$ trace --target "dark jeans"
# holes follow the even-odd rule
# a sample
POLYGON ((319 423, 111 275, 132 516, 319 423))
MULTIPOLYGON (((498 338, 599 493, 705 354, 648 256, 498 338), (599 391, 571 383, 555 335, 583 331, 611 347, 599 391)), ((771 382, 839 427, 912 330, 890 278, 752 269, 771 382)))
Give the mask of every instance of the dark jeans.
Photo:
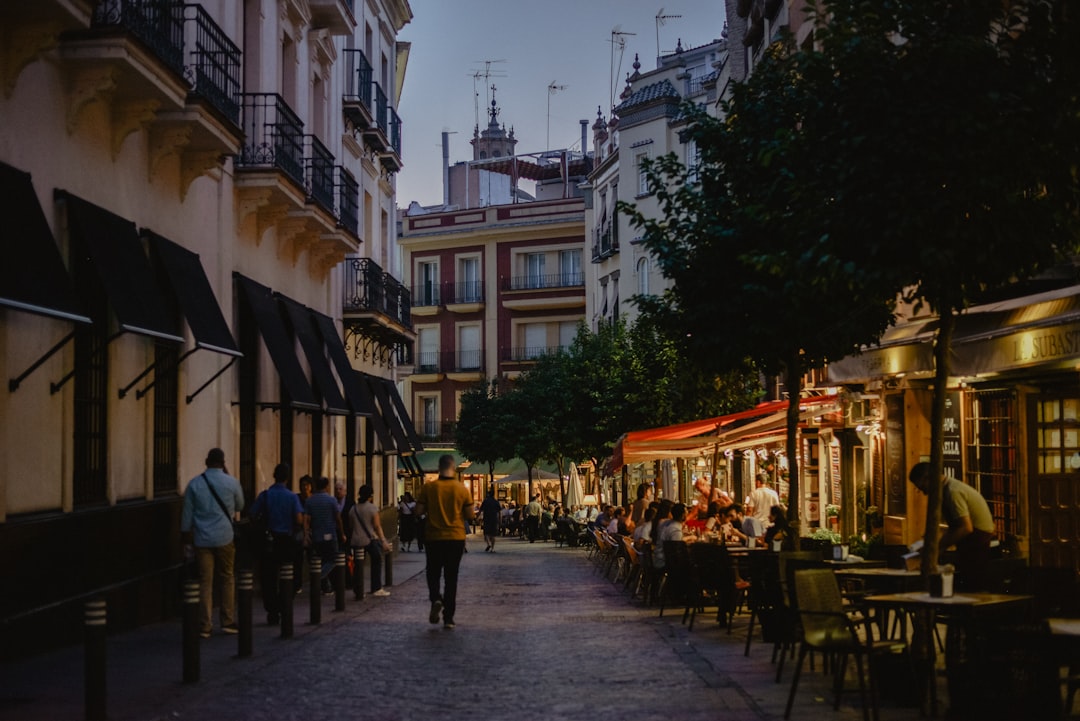
MULTIPOLYGON (((268 543, 263 556, 261 566, 261 583, 264 609, 269 614, 277 615, 281 612, 279 589, 279 570, 283 565, 293 565, 298 553, 298 545, 291 534, 273 534, 272 541, 268 543)), ((293 584, 294 589, 304 580, 293 577, 293 584)))
POLYGON ((530 515, 526 517, 526 527, 527 535, 530 541, 533 542, 537 539, 539 531, 540 521, 539 516, 534 516, 530 515))
POLYGON ((334 572, 338 547, 336 540, 332 540, 313 542, 311 551, 313 556, 319 558, 321 562, 321 574, 320 579, 324 581, 334 572))
POLYGON ((381 541, 376 540, 369 544, 365 551, 370 563, 370 591, 375 592, 382 588, 382 564, 384 552, 381 541))
POLYGON ((428 540, 425 545, 427 562, 426 573, 429 591, 429 601, 433 602, 441 598, 443 605, 443 621, 448 623, 453 621, 456 607, 456 594, 460 563, 465 549, 465 541, 444 540, 434 541, 428 540), (443 589, 440 594, 440 576, 444 581, 443 589))

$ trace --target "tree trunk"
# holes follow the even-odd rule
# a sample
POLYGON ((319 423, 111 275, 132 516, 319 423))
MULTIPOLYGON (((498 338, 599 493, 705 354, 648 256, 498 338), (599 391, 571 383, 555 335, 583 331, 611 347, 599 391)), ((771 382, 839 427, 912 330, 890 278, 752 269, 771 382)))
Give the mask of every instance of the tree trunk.
POLYGON ((802 379, 800 353, 796 350, 787 365, 785 377, 789 400, 786 419, 786 447, 789 474, 788 519, 793 527, 798 529, 802 502, 799 471, 799 461, 800 453, 798 433, 802 379))
POLYGON ((940 313, 940 324, 934 348, 935 371, 931 415, 930 461, 931 481, 929 485, 922 562, 922 577, 925 587, 929 588, 929 575, 937 570, 940 534, 938 529, 941 519, 942 486, 940 482, 943 465, 943 426, 948 379, 950 370, 951 343, 955 326, 955 315, 951 310, 941 309, 940 313))

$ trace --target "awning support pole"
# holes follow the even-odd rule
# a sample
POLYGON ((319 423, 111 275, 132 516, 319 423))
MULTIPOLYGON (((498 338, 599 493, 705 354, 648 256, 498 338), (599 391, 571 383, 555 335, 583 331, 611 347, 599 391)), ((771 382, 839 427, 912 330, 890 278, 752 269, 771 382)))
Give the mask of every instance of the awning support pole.
MULTIPOLYGON (((158 362, 156 361, 133 379, 133 381, 123 388, 119 389, 119 398, 123 399, 134 385, 151 372, 156 369, 158 362)), ((139 400, 151 389, 156 382, 156 376, 154 380, 144 388, 136 392, 136 399, 139 400)), ((177 360, 176 364, 177 368, 186 358, 197 350, 197 347, 187 352, 177 360)))
POLYGON ((15 378, 9 379, 9 392, 15 392, 23 381, 57 352, 75 337, 75 331, 73 330, 36 361, 25 371, 15 378))
MULTIPOLYGON (((50 383, 50 394, 52 395, 58 392, 77 372, 74 368, 70 371, 58 381, 54 383, 50 383)), ((117 338, 127 332, 122 330, 109 337, 106 341, 93 355, 96 356, 107 351, 108 346, 117 338)))
POLYGON ((233 356, 225 366, 224 366, 218 371, 208 380, 191 394, 185 397, 186 404, 191 404, 192 400, 236 362, 238 356, 233 356))

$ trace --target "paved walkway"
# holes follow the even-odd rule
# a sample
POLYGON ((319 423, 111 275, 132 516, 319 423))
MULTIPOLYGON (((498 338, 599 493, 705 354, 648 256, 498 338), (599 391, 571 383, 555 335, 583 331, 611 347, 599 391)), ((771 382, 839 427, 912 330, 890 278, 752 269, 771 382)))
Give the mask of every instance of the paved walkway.
MULTIPOLYGON (((755 641, 749 659, 743 656, 747 617, 737 618, 732 635, 717 627, 710 615, 700 616, 692 634, 681 623, 681 609, 658 617, 657 610, 629 600, 623 590, 597 575, 581 549, 556 548, 554 544, 501 539, 494 554, 484 553, 482 537, 471 536, 462 568, 456 630, 429 624, 422 554, 396 553, 391 597, 349 601, 345 612, 333 613, 333 598, 323 599, 323 624, 309 627, 307 596, 297 598, 294 639, 280 640, 274 627, 256 626, 254 656, 236 659, 236 637, 217 635, 202 642, 201 682, 181 684, 180 624, 162 623, 109 638, 108 710, 113 721, 252 719, 313 721, 346 719, 385 720, 640 721, 651 719, 681 721, 781 719, 792 673, 786 667, 782 684, 774 684, 769 646, 755 641)), ((0 668, 0 720, 83 719, 82 650, 74 647, 0 668)), ((862 718, 858 693, 853 684, 838 712, 831 710, 830 680, 819 671, 804 673, 792 720, 832 719, 846 721, 862 718)), ((906 721, 920 718, 917 709, 884 706, 885 721, 906 721)))

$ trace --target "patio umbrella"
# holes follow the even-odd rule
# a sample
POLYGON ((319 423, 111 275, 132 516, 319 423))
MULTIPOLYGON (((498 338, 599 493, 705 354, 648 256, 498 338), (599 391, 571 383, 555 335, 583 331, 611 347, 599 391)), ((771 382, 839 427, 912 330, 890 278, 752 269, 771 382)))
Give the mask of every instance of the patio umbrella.
POLYGON ((663 498, 673 500, 677 500, 677 496, 675 484, 675 475, 671 459, 662 459, 662 486, 663 498))
POLYGON ((584 495, 576 464, 570 463, 568 486, 566 500, 566 506, 568 509, 576 506, 584 506, 584 495))
MULTIPOLYGON (((528 473, 527 469, 523 469, 516 472, 500 478, 495 479, 495 483, 505 483, 528 480, 528 473)), ((539 468, 533 468, 532 477, 532 481, 559 479, 558 475, 539 468)))

